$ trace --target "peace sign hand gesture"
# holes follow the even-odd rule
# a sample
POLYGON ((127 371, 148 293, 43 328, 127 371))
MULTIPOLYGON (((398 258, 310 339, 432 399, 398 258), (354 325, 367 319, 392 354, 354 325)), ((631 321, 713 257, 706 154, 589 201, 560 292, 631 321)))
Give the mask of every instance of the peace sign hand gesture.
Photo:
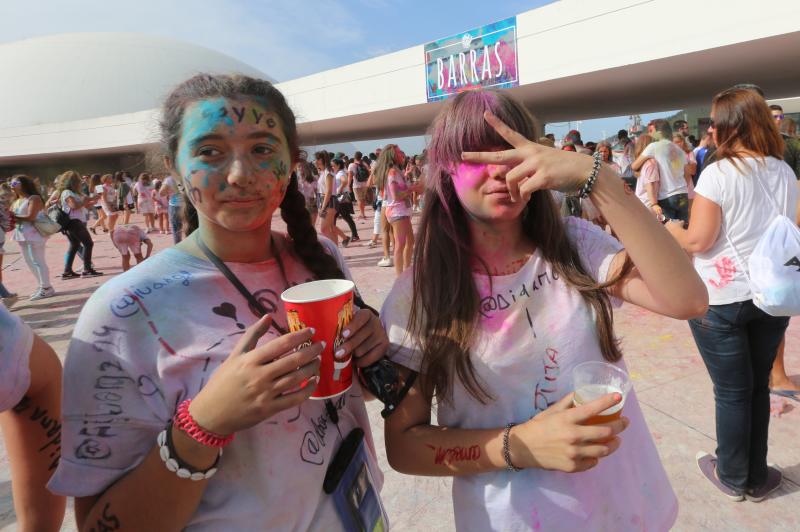
POLYGON ((506 181, 512 201, 528 201, 532 193, 538 190, 549 189, 573 194, 584 184, 592 170, 593 158, 587 155, 563 151, 537 144, 512 129, 489 111, 485 111, 484 118, 514 149, 491 152, 462 152, 462 160, 471 163, 482 163, 513 166, 506 176, 506 181))

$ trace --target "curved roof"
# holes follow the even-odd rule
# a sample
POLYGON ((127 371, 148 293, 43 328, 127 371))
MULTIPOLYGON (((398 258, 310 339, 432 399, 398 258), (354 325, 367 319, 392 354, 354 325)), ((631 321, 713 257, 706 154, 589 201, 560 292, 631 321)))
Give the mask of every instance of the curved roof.
POLYGON ((157 108, 170 89, 197 72, 226 73, 239 73, 271 79, 257 69, 221 53, 196 45, 156 36, 133 33, 73 33, 36 38, 0 45, 0 60, 5 79, 0 88, 0 129, 71 121, 129 113, 157 108))

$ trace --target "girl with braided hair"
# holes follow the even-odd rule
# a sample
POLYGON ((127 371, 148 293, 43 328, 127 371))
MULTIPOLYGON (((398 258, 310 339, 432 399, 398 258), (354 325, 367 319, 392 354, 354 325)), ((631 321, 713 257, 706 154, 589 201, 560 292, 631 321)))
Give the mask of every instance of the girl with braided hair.
MULTIPOLYGON (((323 479, 343 436, 359 428, 365 433, 365 474, 372 478, 377 495, 381 481, 360 384, 332 401, 308 400, 316 385, 322 344, 312 343, 309 329, 290 333, 279 295, 286 287, 311 280, 350 277, 334 243, 317 237, 296 180, 289 175, 300 154, 295 119, 282 94, 269 82, 248 77, 200 74, 180 84, 167 98, 161 123, 165 161, 174 180, 183 183, 188 236, 179 244, 157 254, 97 289, 79 318, 67 356, 65 370, 63 448, 67 450, 50 486, 52 491, 76 497, 76 515, 80 529, 121 528, 137 530, 330 530, 343 528, 333 497, 323 492, 323 479), (269 314, 262 316, 210 260, 215 254, 269 314), (271 220, 278 207, 289 230, 286 236, 272 231, 271 220)), ((341 354, 352 354, 357 366, 368 366, 383 357, 388 343, 379 320, 368 310, 358 310, 345 330, 341 354)))

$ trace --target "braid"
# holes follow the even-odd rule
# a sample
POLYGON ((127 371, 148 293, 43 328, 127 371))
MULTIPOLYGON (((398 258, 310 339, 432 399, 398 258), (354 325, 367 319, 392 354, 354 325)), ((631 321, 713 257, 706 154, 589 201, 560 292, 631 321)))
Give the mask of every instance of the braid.
POLYGON ((281 217, 287 225, 288 233, 293 242, 293 251, 317 279, 342 279, 344 276, 335 259, 325 251, 324 247, 318 240, 316 231, 311 223, 310 216, 305 206, 305 200, 298 188, 297 177, 293 174, 291 178, 283 201, 281 205, 281 217))

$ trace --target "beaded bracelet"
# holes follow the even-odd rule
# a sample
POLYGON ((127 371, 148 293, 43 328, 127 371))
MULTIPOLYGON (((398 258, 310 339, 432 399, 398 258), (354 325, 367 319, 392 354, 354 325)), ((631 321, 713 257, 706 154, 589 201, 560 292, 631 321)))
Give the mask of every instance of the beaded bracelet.
POLYGON ((510 430, 517 424, 513 423, 508 423, 505 428, 503 435, 503 455, 508 471, 517 472, 522 471, 522 468, 518 468, 512 463, 510 453, 509 438, 510 430))
POLYGON ((585 200, 591 193, 594 185, 598 177, 600 168, 601 168, 602 156, 601 152, 598 151, 593 154, 594 162, 592 170, 587 180, 578 192, 578 197, 585 200))
POLYGON ((159 448, 159 455, 168 470, 174 473, 180 478, 194 481, 198 481, 210 479, 217 471, 219 462, 224 450, 220 448, 216 459, 210 468, 204 471, 198 471, 188 464, 180 459, 175 450, 172 438, 172 428, 173 424, 171 420, 166 429, 158 434, 157 441, 159 448))
POLYGON ((234 434, 223 436, 206 430, 199 426, 189 412, 189 406, 192 400, 188 399, 180 404, 173 419, 174 425, 196 441, 204 445, 212 447, 221 448, 226 446, 234 440, 234 434))

